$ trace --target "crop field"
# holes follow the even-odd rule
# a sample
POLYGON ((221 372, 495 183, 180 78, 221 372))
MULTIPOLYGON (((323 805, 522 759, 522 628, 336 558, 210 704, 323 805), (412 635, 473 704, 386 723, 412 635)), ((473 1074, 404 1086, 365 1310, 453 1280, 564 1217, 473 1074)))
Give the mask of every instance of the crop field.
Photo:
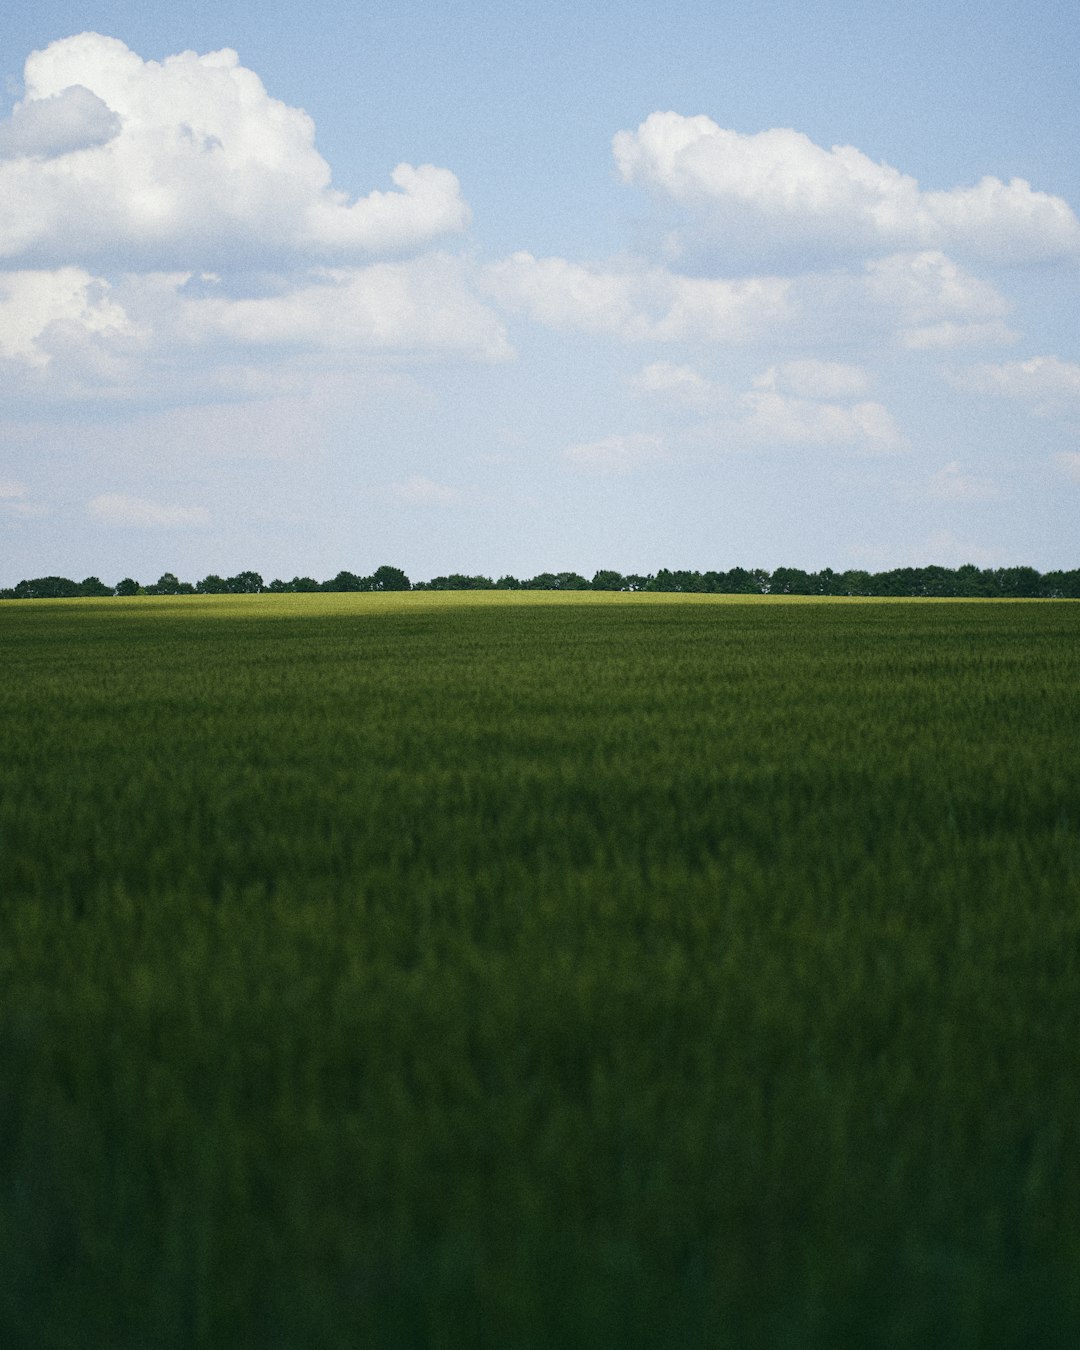
POLYGON ((149 598, 6 603, 0 617, 0 1344, 13 1350, 421 1350, 834 1350, 837 1346, 1062 1349, 1080 1344, 1080 610, 1076 602, 908 602, 512 592, 149 598))

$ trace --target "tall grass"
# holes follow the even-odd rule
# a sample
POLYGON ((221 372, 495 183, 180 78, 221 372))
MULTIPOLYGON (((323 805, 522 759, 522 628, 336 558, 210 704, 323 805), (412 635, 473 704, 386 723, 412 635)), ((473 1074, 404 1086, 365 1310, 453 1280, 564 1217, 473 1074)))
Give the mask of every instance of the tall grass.
POLYGON ((15 603, 0 614, 0 1345, 16 1347, 592 1347, 1075 1346, 1080 1332, 1080 606, 1058 603, 704 601, 679 595, 423 594, 15 603))

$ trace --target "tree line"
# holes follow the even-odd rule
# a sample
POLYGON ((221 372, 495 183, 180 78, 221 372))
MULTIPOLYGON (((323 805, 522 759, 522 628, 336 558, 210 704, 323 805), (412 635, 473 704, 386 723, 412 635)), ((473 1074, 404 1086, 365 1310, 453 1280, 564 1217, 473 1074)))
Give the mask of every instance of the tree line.
POLYGON ((227 578, 213 573, 194 583, 181 581, 170 571, 146 586, 127 576, 112 587, 93 576, 77 582, 57 575, 20 581, 15 587, 0 589, 0 599, 28 599, 158 595, 413 591, 513 590, 671 592, 711 594, 997 598, 1080 598, 1080 569, 1042 573, 1029 566, 984 569, 969 563, 957 568, 934 566, 898 568, 877 573, 861 570, 835 571, 828 567, 815 572, 789 567, 696 571, 663 569, 651 574, 624 574, 610 570, 598 570, 591 579, 574 572, 544 572, 528 579, 451 574, 413 583, 400 567, 381 565, 368 577, 344 570, 325 582, 298 576, 289 581, 274 579, 267 583, 256 571, 244 571, 227 578))

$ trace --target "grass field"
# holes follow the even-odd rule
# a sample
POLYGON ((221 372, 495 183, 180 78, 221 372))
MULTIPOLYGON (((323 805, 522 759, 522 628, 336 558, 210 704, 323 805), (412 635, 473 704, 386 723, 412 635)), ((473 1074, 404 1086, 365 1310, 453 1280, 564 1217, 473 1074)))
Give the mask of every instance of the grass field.
POLYGON ((612 594, 500 593, 9 602, 0 618, 0 1346, 66 1350, 483 1347, 495 1350, 891 1347, 1070 1347, 1080 1331, 1080 603, 795 602, 612 594))

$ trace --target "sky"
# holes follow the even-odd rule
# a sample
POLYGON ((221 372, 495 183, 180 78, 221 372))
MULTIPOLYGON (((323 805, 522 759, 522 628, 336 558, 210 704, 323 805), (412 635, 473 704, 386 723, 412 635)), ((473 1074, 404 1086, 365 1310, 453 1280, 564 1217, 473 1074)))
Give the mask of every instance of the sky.
POLYGON ((125 0, 44 0, 0 14, 0 586, 43 575, 190 579, 254 568, 267 579, 402 566, 410 576, 731 567, 1080 566, 1080 9, 1065 0, 869 4, 786 0, 495 4, 494 0, 290 5, 227 0, 158 8, 125 0))

